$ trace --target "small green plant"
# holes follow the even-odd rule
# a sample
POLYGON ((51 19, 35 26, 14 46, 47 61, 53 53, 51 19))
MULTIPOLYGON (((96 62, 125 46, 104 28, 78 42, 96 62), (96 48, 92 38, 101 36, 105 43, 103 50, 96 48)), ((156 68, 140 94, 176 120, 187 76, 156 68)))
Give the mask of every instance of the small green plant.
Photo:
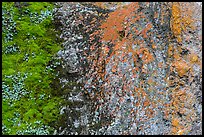
POLYGON ((16 7, 14 2, 2 2, 2 7, 2 77, 2 134, 22 134, 37 135, 52 134, 54 128, 49 126, 58 120, 59 108, 62 99, 52 94, 53 90, 50 85, 55 75, 53 67, 48 66, 49 61, 51 61, 55 53, 60 49, 60 45, 55 40, 55 36, 56 32, 52 23, 52 11, 54 7, 52 3, 44 2, 39 3, 37 2, 29 2, 23 5, 20 1, 21 8, 16 7))

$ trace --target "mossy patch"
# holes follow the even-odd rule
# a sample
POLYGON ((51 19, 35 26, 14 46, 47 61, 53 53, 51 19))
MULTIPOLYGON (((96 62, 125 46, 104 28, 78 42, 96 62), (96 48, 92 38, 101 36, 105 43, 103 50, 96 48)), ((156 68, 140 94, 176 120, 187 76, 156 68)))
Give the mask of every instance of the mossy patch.
POLYGON ((2 14, 3 20, 2 29, 3 27, 2 36, 2 82, 3 80, 2 89, 3 100, 2 113, 2 134, 51 134, 54 129, 48 125, 55 123, 59 115, 59 109, 62 102, 61 96, 53 96, 53 90, 50 85, 55 76, 54 69, 47 69, 50 61, 60 48, 60 42, 56 41, 56 31, 52 22, 52 10, 55 6, 51 3, 47 2, 22 2, 18 3, 10 2, 2 2, 2 14), (39 128, 46 125, 45 129, 39 128))

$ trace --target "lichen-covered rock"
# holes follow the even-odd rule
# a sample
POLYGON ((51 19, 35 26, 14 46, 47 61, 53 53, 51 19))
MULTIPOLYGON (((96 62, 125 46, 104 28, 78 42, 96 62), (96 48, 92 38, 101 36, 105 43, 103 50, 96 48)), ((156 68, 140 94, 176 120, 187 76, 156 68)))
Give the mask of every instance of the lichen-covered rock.
POLYGON ((96 134, 91 129, 98 125, 94 123, 94 112, 95 106, 93 101, 89 99, 88 95, 84 96, 83 92, 81 85, 84 81, 83 76, 86 72, 88 67, 87 57, 89 53, 90 47, 90 34, 95 30, 96 30, 100 23, 104 18, 104 14, 109 12, 109 11, 97 7, 89 3, 75 3, 69 2, 67 3, 56 3, 57 8, 55 10, 55 19, 54 21, 57 27, 57 28, 61 30, 61 34, 59 36, 63 42, 63 49, 58 52, 58 56, 57 58, 61 60, 61 67, 58 67, 60 73, 58 78, 61 84, 62 92, 68 105, 63 107, 62 114, 66 116, 64 118, 65 120, 63 125, 62 122, 60 128, 55 131, 55 134, 66 134, 70 135, 75 134, 96 134))
MULTIPOLYGON (((63 64, 69 73, 77 72, 81 74, 81 78, 76 81, 83 83, 81 89, 83 93, 88 95, 93 102, 94 109, 88 109, 88 113, 92 113, 88 117, 89 119, 86 126, 86 132, 81 129, 74 129, 79 127, 80 121, 74 117, 70 118, 72 126, 66 134, 75 134, 76 130, 80 134, 152 134, 156 135, 161 134, 200 134, 202 117, 201 110, 202 103, 201 80, 202 74, 201 70, 202 66, 201 31, 201 5, 194 3, 164 2, 138 2, 134 3, 122 3, 111 6, 111 3, 61 3, 62 7, 58 11, 57 19, 62 23, 62 32, 61 36, 64 40, 64 51, 59 51, 59 55, 63 60, 63 64)), ((69 107, 67 111, 71 111, 69 107)))

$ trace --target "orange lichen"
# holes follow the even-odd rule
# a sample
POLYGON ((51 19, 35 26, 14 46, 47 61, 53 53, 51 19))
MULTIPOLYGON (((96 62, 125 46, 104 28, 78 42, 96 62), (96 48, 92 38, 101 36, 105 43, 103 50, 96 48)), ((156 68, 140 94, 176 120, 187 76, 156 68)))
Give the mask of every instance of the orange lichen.
POLYGON ((175 66, 177 72, 180 77, 182 77, 187 73, 190 68, 189 66, 185 61, 181 60, 182 61, 178 61, 174 62, 172 66, 175 66))
POLYGON ((173 45, 169 45, 167 55, 168 53, 168 57, 171 57, 173 54, 173 45))
POLYGON ((180 7, 179 3, 175 2, 177 3, 173 3, 172 8, 172 22, 173 22, 171 27, 173 32, 174 36, 176 36, 180 43, 181 41, 180 42, 181 38, 181 35, 180 37, 181 31, 181 14, 180 7))
POLYGON ((141 104, 138 102, 134 105, 137 107, 141 104))
POLYGON ((181 56, 178 52, 177 52, 173 54, 174 59, 178 61, 182 59, 181 56))
POLYGON ((179 120, 176 118, 172 120, 172 126, 177 127, 179 124, 179 120))
POLYGON ((187 27, 192 28, 193 28, 192 23, 193 22, 192 19, 192 12, 189 7, 188 9, 187 6, 183 6, 182 7, 183 3, 175 2, 173 2, 172 7, 172 11, 171 28, 174 35, 177 39, 178 42, 182 42, 182 38, 181 35, 182 31, 185 31, 187 27), (183 11, 185 11, 185 15, 183 15, 183 11))
POLYGON ((179 90, 181 91, 178 91, 177 96, 184 95, 187 93, 183 90, 179 90))
POLYGON ((176 133, 179 135, 182 135, 184 132, 184 130, 180 130, 176 133))
MULTIPOLYGON (((99 56, 98 62, 101 62, 105 60, 105 64, 111 64, 111 70, 114 74, 119 76, 122 80, 128 82, 123 85, 122 91, 130 91, 127 85, 131 85, 131 82, 128 81, 126 76, 122 74, 118 66, 119 62, 128 62, 128 53, 132 53, 131 55, 135 64, 132 70, 132 78, 138 78, 141 73, 149 73, 153 74, 147 79, 138 81, 139 86, 135 88, 133 97, 137 96, 138 98, 137 102, 134 104, 137 108, 141 107, 143 111, 144 110, 147 117, 154 117, 153 112, 154 108, 158 108, 158 104, 164 104, 164 99, 161 98, 166 95, 171 95, 171 100, 169 104, 164 107, 164 118, 170 120, 173 116, 172 123, 172 133, 177 134, 183 134, 184 130, 180 127, 182 123, 178 113, 182 114, 186 113, 184 107, 186 100, 192 104, 188 99, 187 95, 189 90, 184 89, 186 82, 184 82, 177 76, 183 77, 184 75, 188 77, 187 73, 191 66, 189 66, 190 63, 185 61, 190 61, 194 63, 198 61, 198 56, 193 54, 192 54, 190 59, 185 53, 185 59, 183 53, 183 45, 177 45, 176 43, 172 43, 170 35, 169 39, 168 55, 167 62, 158 62, 158 68, 170 67, 170 73, 166 75, 171 75, 171 72, 177 72, 178 75, 173 76, 173 80, 167 80, 168 85, 175 85, 173 89, 166 92, 165 93, 166 89, 156 92, 157 96, 158 95, 162 97, 158 99, 156 95, 147 100, 149 93, 146 91, 150 91, 151 93, 155 92, 154 86, 157 86, 155 80, 151 78, 157 74, 157 68, 151 71, 148 63, 151 63, 154 59, 154 55, 152 51, 157 48, 154 40, 151 40, 152 36, 151 32, 152 24, 148 23, 143 29, 141 26, 131 27, 131 25, 139 20, 143 17, 145 17, 143 13, 135 15, 138 5, 130 4, 129 6, 125 6, 115 10, 115 11, 110 13, 108 18, 102 24, 100 27, 100 32, 102 44, 100 48, 101 52, 102 52, 99 56), (144 90, 144 85, 148 83, 150 85, 148 89, 144 90), (150 43, 146 44, 146 38, 150 38, 150 43), (135 37, 136 35, 143 38, 140 38, 135 37), (154 102, 151 100, 157 100, 154 102), (111 43, 111 46, 108 44, 111 43)), ((172 14, 171 27, 173 34, 177 40, 177 42, 182 42, 182 34, 186 27, 190 25, 190 17, 183 17, 182 8, 180 3, 174 3, 172 7, 172 14)), ((97 71, 103 73, 103 75, 101 74, 98 76, 104 77, 105 73, 109 73, 104 71, 102 67, 103 63, 96 63, 97 71)), ((91 50, 95 52, 94 48, 97 47, 96 44, 91 46, 91 50)), ((110 83, 109 76, 107 74, 106 80, 109 85, 110 83)), ((136 113, 140 111, 131 109, 131 113, 136 113)), ((121 103, 125 100, 121 97, 119 103, 121 103)), ((164 15, 162 15, 162 21, 165 21, 164 15)), ((162 36, 159 35, 158 37, 160 40, 162 36)), ((144 121, 143 116, 140 120, 144 121)), ((190 99, 192 96, 189 96, 190 99)))
POLYGON ((145 106, 145 107, 150 105, 149 101, 145 101, 143 105, 145 106))
POLYGON ((139 57, 140 54, 143 54, 142 59, 145 64, 152 62, 154 60, 153 56, 149 51, 147 48, 140 48, 140 49, 136 51, 136 53, 139 57))
POLYGON ((195 63, 198 62, 198 55, 194 54, 192 54, 191 53, 190 58, 191 63, 195 63))
POLYGON ((157 48, 155 44, 152 44, 152 48, 155 49, 157 48))
POLYGON ((129 7, 127 10, 127 6, 124 6, 116 10, 116 11, 109 14, 109 18, 102 24, 100 28, 104 30, 103 39, 101 40, 106 41, 110 41, 111 39, 113 43, 115 42, 116 38, 120 38, 120 36, 118 32, 123 31, 121 30, 125 30, 125 26, 124 25, 126 24, 124 24, 126 17, 128 17, 132 16, 132 15, 137 7, 138 7, 137 3, 133 3, 128 6, 129 7))
POLYGON ((175 127, 173 127, 171 131, 172 131, 173 134, 176 134, 177 132, 177 128, 175 127))

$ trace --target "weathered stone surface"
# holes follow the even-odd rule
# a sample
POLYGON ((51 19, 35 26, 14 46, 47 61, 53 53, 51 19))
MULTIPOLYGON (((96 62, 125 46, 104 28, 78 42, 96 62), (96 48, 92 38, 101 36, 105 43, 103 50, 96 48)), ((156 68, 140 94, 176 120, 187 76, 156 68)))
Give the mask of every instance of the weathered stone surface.
MULTIPOLYGON (((125 8, 120 8, 123 4, 119 6, 112 6, 108 5, 106 10, 89 3, 57 3, 63 7, 58 9, 55 19, 61 22, 61 27, 62 32, 60 37, 64 40, 63 47, 64 49, 58 52, 58 56, 63 60, 63 72, 80 74, 75 80, 83 85, 78 91, 74 90, 68 95, 67 99, 72 102, 72 106, 67 106, 67 128, 61 134, 129 134, 149 134, 153 135, 178 134, 201 134, 202 110, 202 79, 202 74, 201 70, 202 66, 202 51, 201 47, 202 39, 202 33, 201 29, 202 23, 201 10, 202 4, 192 3, 179 3, 157 2, 132 4, 128 2, 125 8), (128 11, 135 8, 130 15, 134 21, 121 22, 125 24, 131 24, 127 27, 123 28, 125 35, 122 35, 123 31, 119 30, 118 34, 114 34, 111 29, 107 30, 103 28, 109 36, 101 38, 99 31, 100 25, 105 26, 102 20, 111 21, 117 25, 121 17, 115 13, 128 15, 128 11), (128 45, 129 39, 140 43, 128 45), (126 43, 119 45, 124 38, 127 38, 126 43), (111 19, 111 14, 115 16, 118 20, 111 19), (118 43, 110 40, 113 39, 118 39, 118 43), (124 50, 130 45, 131 50, 124 50), (95 46, 93 40, 98 41, 95 46), (82 104, 76 102, 84 102, 82 104)), ((115 25, 110 22, 108 25, 115 25)))

